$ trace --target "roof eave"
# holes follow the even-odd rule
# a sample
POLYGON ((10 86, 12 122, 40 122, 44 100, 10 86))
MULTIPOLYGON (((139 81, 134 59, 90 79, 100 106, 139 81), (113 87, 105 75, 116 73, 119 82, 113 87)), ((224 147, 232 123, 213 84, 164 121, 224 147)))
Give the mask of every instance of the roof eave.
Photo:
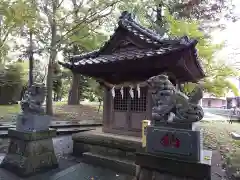
POLYGON ((73 65, 69 62, 65 63, 67 62, 58 61, 58 65, 59 64, 65 68, 70 69, 74 68, 73 67, 73 65))
POLYGON ((71 62, 75 62, 79 61, 83 59, 92 58, 94 58, 98 56, 100 50, 98 50, 100 49, 96 50, 86 53, 78 55, 74 55, 69 58, 69 59, 71 62))

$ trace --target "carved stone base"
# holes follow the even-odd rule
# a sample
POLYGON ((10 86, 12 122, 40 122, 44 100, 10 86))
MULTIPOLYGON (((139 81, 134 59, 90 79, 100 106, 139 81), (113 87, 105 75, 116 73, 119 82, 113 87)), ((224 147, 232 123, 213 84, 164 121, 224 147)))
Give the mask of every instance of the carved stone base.
POLYGON ((172 158, 176 158, 178 159, 192 161, 199 162, 201 157, 202 144, 201 137, 202 139, 202 134, 200 131, 196 131, 184 129, 168 127, 164 126, 165 127, 153 126, 148 126, 147 129, 147 139, 146 150, 147 152, 152 154, 161 155, 172 158))
POLYGON ((191 130, 198 131, 199 129, 199 122, 191 123, 193 122, 185 123, 177 122, 171 123, 163 122, 160 121, 156 122, 155 126, 170 128, 174 128, 181 129, 191 130))
POLYGON ((16 130, 19 131, 25 132, 40 131, 44 131, 48 129, 50 124, 51 119, 52 118, 46 115, 41 115, 30 113, 22 113, 24 114, 19 114, 17 118, 16 130))
POLYGON ((29 176, 34 174, 38 172, 46 171, 46 170, 58 167, 58 163, 57 159, 55 155, 53 144, 52 137, 56 136, 56 130, 51 129, 46 131, 32 132, 21 132, 14 129, 9 129, 10 144, 7 154, 2 162, 1 167, 6 169, 22 177, 29 176))
POLYGON ((210 151, 203 151, 204 156, 210 158, 210 159, 204 159, 204 158, 199 162, 192 162, 179 160, 175 159, 167 158, 163 156, 159 156, 153 155, 146 153, 136 153, 136 162, 135 162, 137 166, 136 173, 136 179, 139 180, 160 180, 164 179, 171 180, 211 180, 211 153, 210 151))

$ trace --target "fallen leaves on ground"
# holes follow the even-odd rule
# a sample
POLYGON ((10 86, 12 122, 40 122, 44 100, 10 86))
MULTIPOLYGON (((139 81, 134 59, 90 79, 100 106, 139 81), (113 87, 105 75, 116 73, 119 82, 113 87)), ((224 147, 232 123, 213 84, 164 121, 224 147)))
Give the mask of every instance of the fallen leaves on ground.
MULTIPOLYGON (((98 106, 90 105, 69 105, 65 104, 66 102, 64 103, 54 103, 53 105, 54 113, 54 117, 53 115, 54 120, 76 121, 85 120, 101 120, 102 118, 102 111, 98 112, 98 106)), ((0 106, 0 121, 15 121, 16 119, 17 114, 21 113, 20 112, 20 105, 9 105, 3 106, 4 105, 0 106)))
POLYGON ((54 106, 54 117, 56 117, 58 121, 59 120, 65 120, 76 121, 83 120, 101 120, 102 118, 102 112, 98 112, 97 109, 97 107, 88 105, 61 105, 57 106, 54 106))
POLYGON ((224 168, 228 168, 229 173, 232 174, 236 174, 240 169, 240 141, 233 140, 231 136, 231 132, 235 132, 240 133, 240 123, 236 123, 230 124, 226 122, 222 122, 214 121, 212 122, 205 122, 201 123, 202 130, 203 130, 204 143, 204 147, 213 150, 217 150, 221 153, 224 164, 222 165, 224 168))

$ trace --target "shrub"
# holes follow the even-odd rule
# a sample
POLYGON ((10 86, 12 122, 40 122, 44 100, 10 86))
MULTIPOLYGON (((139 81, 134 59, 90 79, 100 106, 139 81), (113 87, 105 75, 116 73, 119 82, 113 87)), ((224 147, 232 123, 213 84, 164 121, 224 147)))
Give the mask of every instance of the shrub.
POLYGON ((23 68, 21 64, 19 63, 13 63, 15 64, 11 64, 4 66, 2 65, 0 69, 0 104, 11 104, 15 103, 20 100, 21 93, 24 83, 24 77, 23 68))

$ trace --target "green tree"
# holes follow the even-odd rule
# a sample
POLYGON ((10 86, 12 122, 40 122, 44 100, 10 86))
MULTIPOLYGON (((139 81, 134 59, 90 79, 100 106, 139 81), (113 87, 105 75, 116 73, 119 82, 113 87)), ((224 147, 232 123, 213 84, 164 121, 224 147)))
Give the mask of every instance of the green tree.
MULTIPOLYGON (((224 44, 212 44, 211 37, 208 35, 206 36, 205 32, 200 29, 202 21, 198 21, 194 20, 196 17, 201 15, 201 20, 205 20, 207 17, 207 13, 210 13, 213 19, 215 18, 221 8, 220 6, 217 10, 211 10, 207 9, 218 2, 214 0, 212 5, 210 1, 203 2, 207 4, 199 9, 194 9, 194 12, 190 11, 185 15, 186 12, 179 10, 188 6, 194 8, 200 6, 203 1, 196 1, 196 4, 190 4, 194 1, 187 1, 190 3, 188 5, 175 0, 170 1, 158 0, 149 0, 151 1, 144 2, 140 4, 130 1, 126 4, 122 4, 121 9, 126 8, 136 14, 136 15, 141 23, 150 28, 156 30, 162 37, 165 33, 170 36, 175 36, 180 37, 186 35, 194 39, 198 40, 197 50, 198 48, 198 54, 207 77, 203 79, 203 84, 206 92, 208 92, 217 96, 223 96, 227 91, 232 90, 237 96, 237 88, 227 80, 227 77, 236 75, 236 70, 230 67, 223 61, 219 59, 214 58, 215 53, 222 49, 224 44), (188 19, 192 17, 192 20, 188 19)), ((193 88, 194 84, 188 83, 190 84, 185 85, 185 90, 189 90, 193 88)), ((229 7, 222 7, 224 9, 229 7)))
POLYGON ((60 68, 60 65, 56 63, 54 64, 53 73, 54 77, 53 82, 53 90, 54 94, 53 99, 55 101, 59 101, 61 97, 62 91, 61 93, 63 84, 62 76, 62 72, 60 68))
MULTIPOLYGON (((47 37, 40 33, 41 37, 40 38, 46 49, 48 49, 49 57, 48 69, 47 80, 47 87, 46 108, 46 112, 51 115, 53 112, 52 106, 53 74, 53 65, 55 62, 57 57, 58 51, 61 51, 65 42, 69 42, 68 40, 76 35, 76 32, 80 32, 82 37, 83 38, 90 35, 97 30, 95 27, 100 27, 99 20, 102 19, 111 13, 114 8, 114 6, 119 0, 110 1, 106 1, 102 0, 98 1, 85 1, 83 4, 83 1, 73 1, 77 6, 77 8, 70 9, 64 8, 63 4, 67 1, 51 0, 49 1, 42 1, 38 3, 39 9, 47 18, 47 23, 43 18, 44 24, 44 30, 47 37), (78 19, 74 18, 75 12, 77 10, 78 19)), ((74 40, 72 44, 75 44, 74 40)))
MULTIPOLYGON (((190 37, 198 40, 197 48, 198 50, 198 54, 207 77, 203 81, 204 91, 210 93, 216 96, 224 96, 231 89, 237 96, 238 94, 237 88, 226 79, 230 76, 234 76, 237 73, 235 69, 228 66, 226 64, 224 61, 214 58, 215 53, 223 48, 223 44, 212 44, 210 39, 205 36, 203 32, 199 30, 199 24, 197 21, 183 20, 178 20, 169 14, 167 12, 165 15, 168 27, 168 34, 171 36, 182 36, 187 35, 190 37)), ((191 86, 189 83, 187 86, 191 86)))
POLYGON ((148 21, 150 16, 156 18, 156 14, 158 14, 161 6, 168 10, 173 17, 177 19, 189 19, 198 20, 200 23, 200 27, 203 32, 204 30, 206 37, 211 30, 218 29, 218 28, 222 29, 226 28, 226 24, 222 21, 219 20, 224 19, 230 21, 235 22, 240 19, 235 10, 235 6, 232 1, 224 0, 183 0, 185 1, 179 0, 155 0, 141 1, 141 3, 137 0, 133 0, 119 4, 119 8, 121 11, 126 10, 131 11, 138 15, 139 19, 144 23, 148 21))
POLYGON ((24 0, 15 0, 11 1, 7 0, 1 0, 0 3, 0 63, 2 63, 6 62, 9 49, 8 41, 12 39, 12 35, 17 36, 20 34, 22 27, 26 24, 31 24, 35 13, 34 9, 31 7, 26 5, 26 1, 24 0))
POLYGON ((102 86, 97 82, 93 79, 89 79, 88 84, 89 82, 89 89, 87 93, 88 100, 89 99, 93 101, 96 101, 97 100, 99 104, 98 108, 98 112, 99 112, 102 105, 104 93, 104 90, 102 86))
POLYGON ((4 68, 1 68, 0 73, 0 104, 4 104, 15 103, 15 102, 20 100, 21 92, 24 85, 24 72, 22 63, 15 63, 13 64, 5 65, 4 68))
MULTIPOLYGON (((72 56, 73 55, 77 55, 84 52, 88 52, 92 50, 96 49, 100 46, 99 42, 103 42, 104 41, 106 37, 102 35, 103 34, 99 32, 96 30, 100 27, 103 20, 109 13, 98 16, 95 20, 93 19, 88 19, 93 22, 89 24, 80 21, 83 15, 80 11, 85 9, 81 4, 75 0, 71 0, 73 7, 73 22, 72 26, 73 26, 80 23, 81 28, 77 28, 72 34, 67 41, 67 48, 71 48, 70 52, 72 56)), ((68 104, 74 105, 79 104, 81 98, 83 98, 82 95, 87 84, 86 81, 87 83, 88 78, 76 73, 72 73, 72 82, 68 98, 68 104)), ((110 4, 106 4, 102 6, 108 7, 109 5, 110 4)), ((92 4, 94 9, 98 8, 96 6, 92 4)))

